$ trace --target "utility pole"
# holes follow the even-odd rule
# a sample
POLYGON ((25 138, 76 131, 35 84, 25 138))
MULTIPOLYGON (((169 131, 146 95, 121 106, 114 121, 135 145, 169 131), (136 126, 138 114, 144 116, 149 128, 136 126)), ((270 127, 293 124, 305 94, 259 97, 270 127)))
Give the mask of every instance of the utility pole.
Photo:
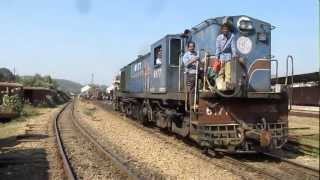
POLYGON ((91 77, 91 85, 95 84, 94 83, 94 74, 92 72, 91 77))
POLYGON ((16 70, 14 65, 13 70, 13 81, 16 81, 16 70))

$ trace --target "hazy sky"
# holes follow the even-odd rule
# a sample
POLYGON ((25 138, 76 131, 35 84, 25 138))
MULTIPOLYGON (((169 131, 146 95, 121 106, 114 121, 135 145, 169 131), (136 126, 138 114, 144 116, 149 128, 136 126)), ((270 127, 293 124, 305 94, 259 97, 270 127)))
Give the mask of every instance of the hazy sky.
POLYGON ((84 84, 89 82, 91 78, 91 73, 95 73, 95 83, 110 84, 113 76, 120 68, 136 58, 138 54, 144 53, 149 50, 149 45, 167 34, 180 33, 185 29, 193 26, 210 17, 234 15, 248 15, 269 22, 277 27, 272 33, 272 52, 280 61, 280 69, 284 75, 286 55, 290 54, 295 57, 295 72, 300 73, 310 72, 319 70, 319 0, 313 0, 240 0, 217 1, 213 0, 196 0, 192 1, 182 0, 171 1, 167 0, 119 0, 115 1, 99 0, 0 0, 0 67, 15 68, 20 75, 29 75, 37 73, 51 75, 56 78, 63 78, 77 81, 84 84))

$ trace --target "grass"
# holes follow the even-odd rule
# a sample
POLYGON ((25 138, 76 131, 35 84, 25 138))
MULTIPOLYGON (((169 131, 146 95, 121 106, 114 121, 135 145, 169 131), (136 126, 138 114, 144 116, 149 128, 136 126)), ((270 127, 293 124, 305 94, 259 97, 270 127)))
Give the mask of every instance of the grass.
POLYGON ((22 110, 20 118, 25 118, 35 116, 41 115, 43 113, 40 113, 39 108, 31 106, 32 105, 24 105, 23 112, 22 110))
POLYGON ((4 123, 2 122, 0 122, 0 140, 4 138, 9 138, 7 137, 15 136, 21 132, 26 123, 27 118, 29 118, 35 116, 41 115, 39 108, 36 108, 30 105, 24 105, 23 111, 21 112, 21 116, 20 116, 9 121, 4 123))

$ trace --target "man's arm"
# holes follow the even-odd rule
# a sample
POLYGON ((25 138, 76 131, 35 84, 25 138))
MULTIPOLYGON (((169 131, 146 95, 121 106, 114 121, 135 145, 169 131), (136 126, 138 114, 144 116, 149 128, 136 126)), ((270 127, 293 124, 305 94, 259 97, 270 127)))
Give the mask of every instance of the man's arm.
POLYGON ((186 66, 187 66, 188 60, 189 59, 187 54, 186 52, 183 56, 182 61, 183 61, 183 65, 186 66))
POLYGON ((198 56, 191 57, 189 54, 185 54, 183 57, 183 61, 185 66, 189 66, 188 65, 193 63, 197 61, 199 58, 198 56))

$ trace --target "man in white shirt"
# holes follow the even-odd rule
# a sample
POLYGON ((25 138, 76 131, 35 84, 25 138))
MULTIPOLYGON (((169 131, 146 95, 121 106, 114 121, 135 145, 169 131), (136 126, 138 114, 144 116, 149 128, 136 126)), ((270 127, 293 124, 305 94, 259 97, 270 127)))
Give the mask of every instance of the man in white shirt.
POLYGON ((200 60, 198 54, 197 56, 197 52, 195 50, 195 43, 193 42, 189 42, 187 45, 187 50, 184 55, 183 58, 184 69, 186 76, 185 75, 186 79, 189 97, 189 102, 192 106, 194 102, 195 85, 196 75, 196 62, 200 60))

